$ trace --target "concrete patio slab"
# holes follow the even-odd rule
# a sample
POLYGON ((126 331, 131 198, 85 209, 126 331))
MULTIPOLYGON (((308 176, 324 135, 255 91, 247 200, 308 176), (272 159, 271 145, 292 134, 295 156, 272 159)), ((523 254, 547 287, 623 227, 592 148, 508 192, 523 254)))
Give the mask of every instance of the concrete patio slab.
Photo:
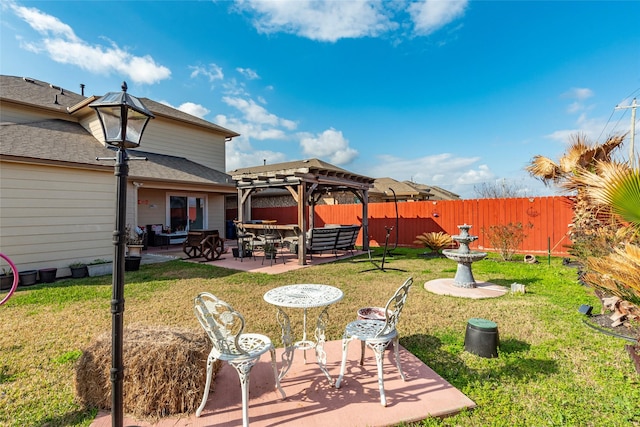
MULTIPOLYGON (((405 422, 417 421, 430 417, 441 417, 454 414, 465 408, 475 408, 475 403, 405 349, 400 347, 401 363, 407 380, 403 382, 395 366, 392 350, 385 353, 384 370, 384 383, 388 407, 380 405, 375 358, 371 350, 367 349, 364 367, 358 365, 360 348, 359 343, 352 343, 349 348, 347 368, 340 390, 332 387, 315 362, 315 353, 308 350, 306 365, 301 351, 296 351, 293 365, 281 384, 288 398, 283 400, 275 388, 275 383, 268 356, 263 356, 251 371, 249 412, 250 424, 255 427, 291 425, 315 426, 354 427, 390 426, 405 422)), ((163 419, 155 424, 131 419, 125 419, 125 426, 156 427, 240 426, 242 422, 240 385, 236 371, 225 363, 217 375, 202 416, 195 419, 195 415, 163 419)), ((328 371, 335 380, 339 373, 341 353, 341 341, 332 341, 325 344, 328 371)), ((111 425, 110 413, 102 411, 98 415, 90 427, 107 427, 111 425)), ((278 348, 277 355, 279 360, 283 350, 278 348)))
POLYGON ((479 299, 486 298, 495 298, 504 295, 509 290, 505 287, 488 282, 476 282, 476 288, 464 288, 454 285, 454 279, 444 278, 446 279, 437 279, 426 282, 423 286, 426 290, 436 294, 467 298, 479 299))

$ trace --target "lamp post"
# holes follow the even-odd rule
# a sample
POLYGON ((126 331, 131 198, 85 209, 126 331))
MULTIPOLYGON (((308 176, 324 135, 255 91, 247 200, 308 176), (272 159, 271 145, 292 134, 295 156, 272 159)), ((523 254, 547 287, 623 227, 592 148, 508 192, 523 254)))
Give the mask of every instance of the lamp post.
POLYGON ((112 324, 112 366, 110 372, 110 377, 112 384, 112 426, 123 426, 123 379, 124 375, 123 356, 124 275, 124 268, 126 213, 127 181, 129 167, 128 162, 129 158, 126 149, 138 147, 148 121, 155 116, 144 106, 140 100, 126 93, 127 85, 123 81, 122 92, 110 92, 88 105, 96 110, 104 135, 105 143, 117 148, 114 172, 116 179, 116 209, 115 230, 113 234, 114 256, 112 279, 112 297, 111 302, 112 324))

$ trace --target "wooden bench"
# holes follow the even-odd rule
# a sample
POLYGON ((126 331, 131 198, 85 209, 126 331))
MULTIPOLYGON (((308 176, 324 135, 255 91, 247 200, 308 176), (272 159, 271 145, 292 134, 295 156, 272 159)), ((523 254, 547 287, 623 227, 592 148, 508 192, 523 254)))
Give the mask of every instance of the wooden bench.
POLYGON ((352 252, 355 247, 355 243, 361 227, 360 225, 352 225, 350 226, 333 226, 321 228, 314 228, 309 231, 307 242, 307 250, 311 257, 313 253, 320 253, 326 251, 332 251, 337 258, 337 250, 347 250, 352 252))

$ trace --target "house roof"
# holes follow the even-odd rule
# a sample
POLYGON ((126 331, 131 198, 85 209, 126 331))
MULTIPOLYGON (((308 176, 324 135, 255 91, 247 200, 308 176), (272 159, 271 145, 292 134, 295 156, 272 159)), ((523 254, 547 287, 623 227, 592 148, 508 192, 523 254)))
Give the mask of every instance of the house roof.
POLYGON ((460 199, 460 196, 457 194, 449 191, 437 186, 430 186, 423 184, 416 183, 409 181, 404 181, 402 182, 421 190, 428 189, 432 195, 430 200, 449 200, 460 199))
POLYGON ((405 182, 400 182, 394 179, 387 177, 382 178, 377 178, 374 183, 374 188, 369 192, 370 196, 374 195, 383 198, 393 199, 393 192, 395 192, 395 196, 404 200, 410 199, 421 200, 427 200, 431 195, 429 188, 419 189, 405 182), (388 190, 394 190, 392 192, 388 190))
MULTIPOLYGON (((0 124, 0 157, 7 160, 62 164, 78 167, 87 167, 93 169, 112 168, 113 162, 95 159, 114 157, 114 149, 105 147, 79 124, 62 120, 53 119, 23 124, 14 124, 10 123, 0 124)), ((223 186, 228 186, 231 192, 235 186, 230 176, 225 173, 209 168, 181 157, 149 153, 138 150, 127 150, 130 157, 146 157, 148 161, 129 161, 129 177, 134 178, 167 181, 186 184, 197 184, 223 186)))
MULTIPOLYGON (((86 107, 101 96, 86 97, 64 88, 32 78, 0 75, 0 86, 2 90, 0 94, 0 100, 14 102, 25 105, 35 106, 72 115, 76 112, 86 107)), ((216 131, 227 137, 236 137, 240 134, 200 118, 191 115, 166 105, 147 98, 139 98, 147 108, 157 116, 161 116, 171 120, 175 120, 216 131)))

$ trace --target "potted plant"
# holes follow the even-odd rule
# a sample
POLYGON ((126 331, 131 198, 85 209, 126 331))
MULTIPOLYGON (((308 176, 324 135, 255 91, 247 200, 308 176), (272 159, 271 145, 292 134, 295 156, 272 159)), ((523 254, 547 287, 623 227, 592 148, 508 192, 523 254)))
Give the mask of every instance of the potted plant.
POLYGON ((87 265, 88 273, 90 277, 100 276, 110 274, 112 274, 113 268, 113 264, 111 261, 104 259, 95 259, 87 265))
POLYGON ((7 269, 3 268, 2 269, 0 273, 0 290, 10 290, 13 285, 14 278, 13 273, 11 269, 7 269))
POLYGON ((27 270, 19 272, 19 280, 20 286, 30 286, 36 284, 37 280, 37 270, 27 270))
POLYGON ((71 271, 71 277, 74 278, 82 278, 87 276, 88 272, 86 263, 78 261, 77 261, 70 264, 69 267, 71 271))
POLYGON ((139 227, 132 228, 131 225, 126 225, 126 237, 127 255, 130 257, 141 257, 144 246, 144 230, 139 227))
POLYGON ((276 258, 277 250, 276 245, 272 243, 265 243, 264 245, 264 249, 265 257, 268 259, 274 259, 276 258))
POLYGON ((55 281, 56 280, 57 272, 57 268, 43 268, 45 269, 40 269, 38 270, 40 282, 45 283, 51 283, 55 281))
POLYGON ((125 271, 138 271, 140 266, 141 258, 140 256, 126 256, 125 259, 125 271))

